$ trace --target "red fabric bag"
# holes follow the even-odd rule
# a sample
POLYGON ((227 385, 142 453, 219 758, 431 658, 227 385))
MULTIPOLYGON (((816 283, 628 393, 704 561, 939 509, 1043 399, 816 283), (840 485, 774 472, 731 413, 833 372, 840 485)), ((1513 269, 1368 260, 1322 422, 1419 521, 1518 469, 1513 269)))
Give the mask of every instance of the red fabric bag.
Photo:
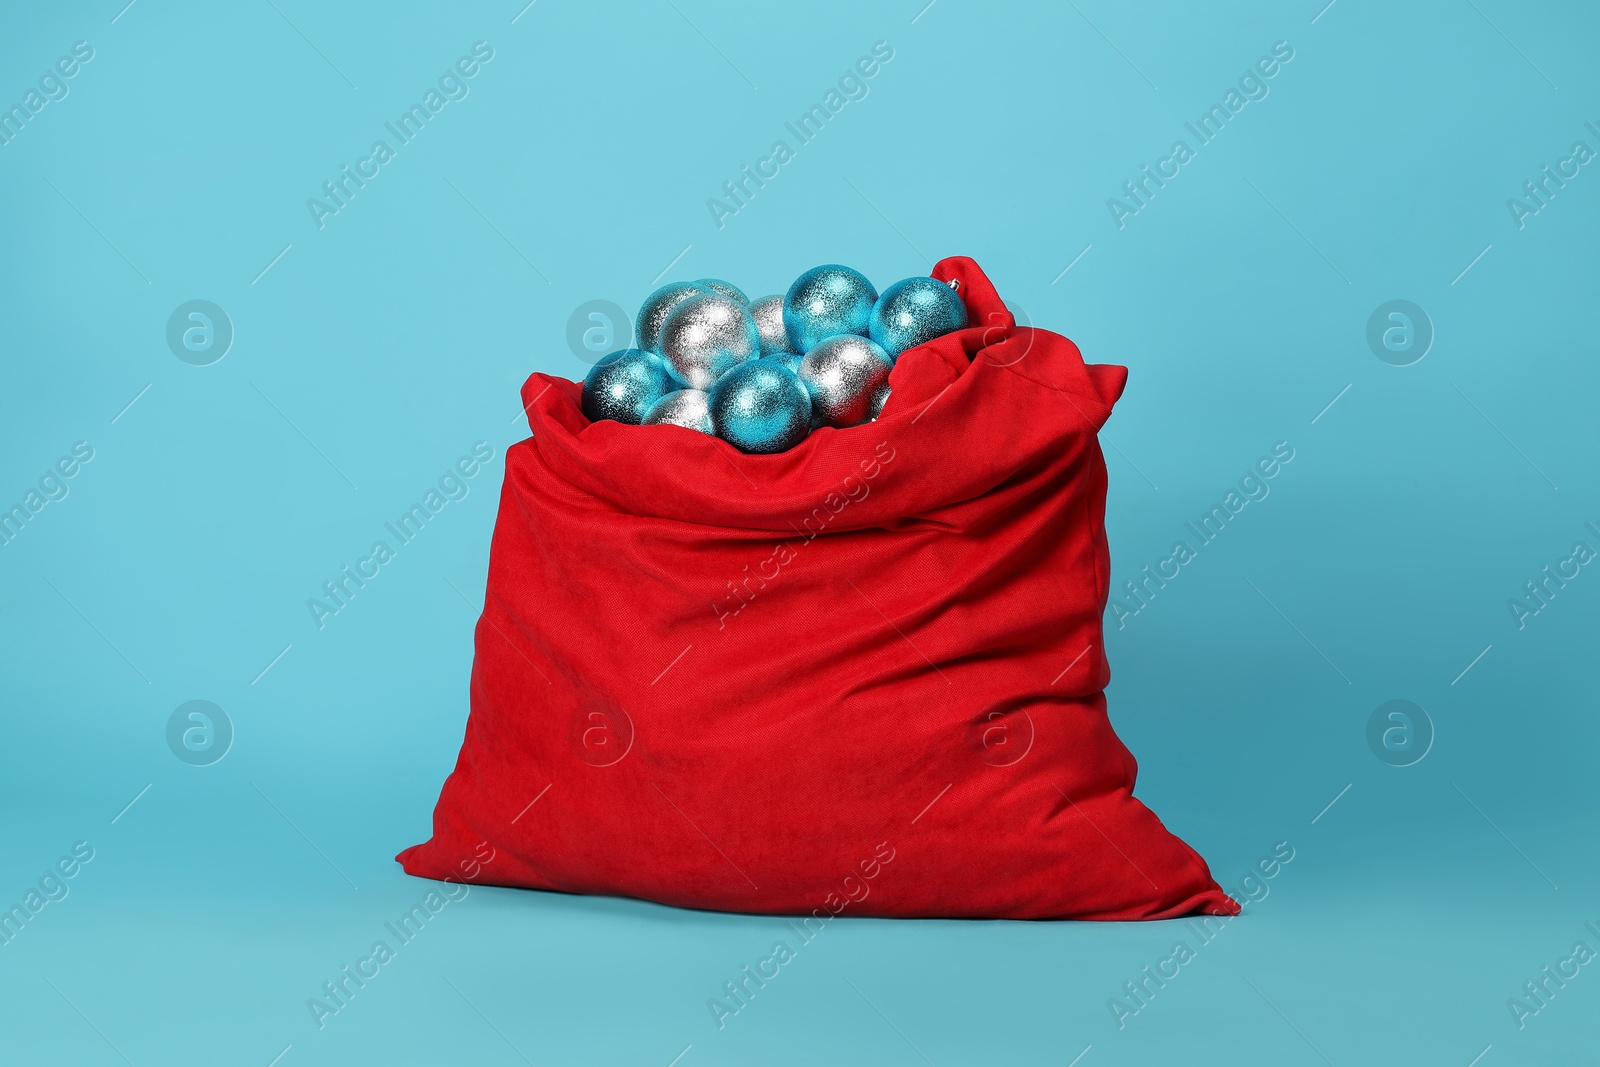
POLYGON ((1102 624, 1110 570, 1103 521, 1107 476, 1096 434, 1125 385, 1125 367, 1086 365, 1070 340, 1017 325, 973 261, 959 256, 938 263, 933 277, 957 283, 973 326, 904 352, 891 374, 892 395, 879 421, 847 429, 822 428, 782 455, 743 455, 723 441, 682 428, 587 421, 576 382, 535 373, 522 389, 533 437, 510 448, 476 645, 465 743, 435 809, 433 838, 397 857, 409 873, 439 879, 643 898, 679 906, 771 914, 1130 920, 1238 912, 1199 856, 1131 795, 1137 764, 1107 722, 1102 624))

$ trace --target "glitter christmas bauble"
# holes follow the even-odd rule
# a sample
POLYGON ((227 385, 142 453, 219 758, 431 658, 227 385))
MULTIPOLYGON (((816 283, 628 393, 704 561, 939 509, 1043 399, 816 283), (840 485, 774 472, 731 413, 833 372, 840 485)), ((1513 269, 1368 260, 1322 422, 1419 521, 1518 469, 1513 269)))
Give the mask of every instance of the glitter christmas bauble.
POLYGON ((705 391, 690 389, 680 389, 668 393, 655 402, 646 413, 642 421, 643 425, 669 424, 699 431, 708 434, 712 433, 712 426, 709 414, 708 395, 705 391))
POLYGON ((745 453, 773 453, 785 451, 804 439, 810 428, 810 403, 806 389, 795 375, 771 360, 755 360, 738 365, 721 378, 710 391, 710 413, 715 434, 745 453))
POLYGON ((869 409, 869 418, 875 422, 880 416, 891 392, 890 387, 886 384, 874 394, 869 409))
POLYGON ((666 318, 677 305, 690 297, 711 291, 700 283, 674 282, 660 287, 647 298, 641 307, 636 320, 636 337, 639 348, 660 353, 659 335, 666 318))
POLYGON ((761 354, 765 356, 777 353, 793 351, 784 323, 783 314, 784 298, 781 294, 761 297, 749 304, 750 311, 757 325, 760 338, 761 354))
POLYGON ((960 298, 949 286, 930 277, 913 277, 895 283, 887 288, 878 300, 870 316, 870 335, 894 360, 907 349, 966 326, 968 321, 965 307, 960 298))
POLYGON ((893 362, 882 348, 870 339, 853 335, 836 335, 825 340, 807 352, 800 365, 799 376, 811 399, 814 418, 827 425, 838 427, 854 426, 869 419, 875 394, 886 387, 893 362))
POLYGON ((730 297, 710 292, 692 296, 673 308, 662 325, 659 342, 661 353, 673 377, 684 387, 706 390, 720 377, 735 366, 759 355, 759 333, 747 307, 730 297))
POLYGON ((728 282, 718 279, 705 278, 696 280, 695 284, 733 299, 749 307, 750 302, 745 293, 736 286, 728 282))
POLYGON ((675 386, 660 356, 638 349, 625 349, 608 355, 593 366, 585 377, 582 392, 582 411, 592 421, 611 420, 638 425, 652 405, 675 386))
POLYGON ((795 281, 785 296, 783 315, 787 335, 794 350, 807 353, 825 338, 840 334, 867 334, 869 319, 879 295, 866 277, 851 268, 839 265, 825 265, 809 269, 795 281))

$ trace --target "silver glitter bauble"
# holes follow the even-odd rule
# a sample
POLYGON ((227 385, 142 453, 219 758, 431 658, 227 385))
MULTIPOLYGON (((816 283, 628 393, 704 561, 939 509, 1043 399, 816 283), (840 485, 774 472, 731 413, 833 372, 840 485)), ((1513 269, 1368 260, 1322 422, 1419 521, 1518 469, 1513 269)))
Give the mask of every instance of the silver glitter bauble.
POLYGON ((867 278, 853 269, 839 265, 824 265, 808 270, 797 279, 787 292, 784 305, 785 328, 792 347, 797 351, 808 352, 825 338, 841 334, 867 335, 870 315, 879 295, 867 278))
POLYGON ((625 349, 608 355, 593 366, 585 377, 582 392, 582 411, 592 421, 612 420, 637 426, 652 405, 675 386, 660 356, 638 349, 625 349))
POLYGON ((872 421, 876 421, 881 415, 884 407, 891 393, 890 387, 886 384, 875 393, 869 406, 869 416, 872 421))
POLYGON ((692 296, 704 294, 711 291, 700 283, 674 282, 660 287, 647 298, 641 307, 636 320, 636 333, 638 348, 659 353, 659 335, 666 318, 677 305, 692 296))
POLYGON ((759 353, 759 333, 747 307, 730 297, 708 292, 690 297, 674 307, 662 325, 659 341, 660 351, 673 377, 685 387, 706 390, 721 376, 740 363, 756 358, 759 353))
POLYGON ((712 426, 709 414, 708 394, 704 391, 691 389, 681 389, 666 394, 652 405, 642 420, 642 425, 654 425, 665 424, 678 426, 708 434, 712 433, 712 426))
POLYGON ((784 323, 783 314, 784 296, 780 295, 763 296, 750 303, 750 310, 758 328, 762 356, 766 356, 777 353, 793 351, 784 323))
POLYGON ((712 424, 716 435, 745 453, 775 453, 787 450, 805 438, 810 428, 810 402, 805 388, 795 375, 771 360, 755 360, 738 365, 722 377, 711 390, 709 399, 712 424))
POLYGON ((914 277, 897 282, 887 288, 876 303, 870 318, 869 335, 895 360, 902 352, 916 345, 965 327, 968 321, 965 305, 957 294, 946 284, 930 277, 914 277))
POLYGON ((814 417, 827 425, 838 427, 854 426, 870 419, 875 395, 885 388, 894 363, 880 345, 869 339, 853 335, 837 335, 823 341, 807 353, 801 362, 799 376, 811 398, 814 417))
POLYGON ((695 284, 699 285, 705 288, 736 300, 740 303, 749 306, 750 302, 745 293, 736 286, 728 282, 718 279, 705 278, 696 280, 695 284))

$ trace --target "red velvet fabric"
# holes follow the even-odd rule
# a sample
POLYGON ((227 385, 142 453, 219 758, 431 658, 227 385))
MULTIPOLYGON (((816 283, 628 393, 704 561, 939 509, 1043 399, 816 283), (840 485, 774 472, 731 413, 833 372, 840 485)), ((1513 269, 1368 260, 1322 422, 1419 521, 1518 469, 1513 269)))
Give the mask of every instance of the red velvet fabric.
POLYGON ((1103 521, 1107 475, 1096 435, 1125 385, 1125 367, 1086 365, 1071 340, 1017 325, 976 263, 957 256, 938 263, 932 276, 957 282, 973 326, 903 353, 891 375, 892 395, 878 422, 847 429, 820 428, 788 453, 755 457, 688 429, 587 421, 576 382, 535 373, 522 390, 533 436, 508 450, 462 750, 435 809, 433 838, 399 855, 406 872, 431 878, 649 899, 673 905, 755 913, 1127 920, 1238 912, 1199 856, 1131 795, 1137 764, 1107 722, 1102 623, 1110 570, 1103 521))

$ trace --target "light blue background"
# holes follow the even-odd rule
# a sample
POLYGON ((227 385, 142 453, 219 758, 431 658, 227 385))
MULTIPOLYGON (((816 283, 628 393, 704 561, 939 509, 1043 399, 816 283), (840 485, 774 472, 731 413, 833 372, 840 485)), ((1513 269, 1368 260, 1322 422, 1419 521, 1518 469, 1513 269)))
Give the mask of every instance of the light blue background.
POLYGON ((1580 2, 1264 3, 759 5, 670 0, 614 8, 566 3, 197 3, 13 5, 0 32, 0 102, 14 102, 79 39, 96 55, 0 154, 1 502, 9 506, 79 439, 96 455, 0 555, 4 655, 0 903, 11 904, 80 839, 96 856, 0 953, 0 1039, 7 1062, 175 1064, 455 1063, 818 1064, 1472 1063, 1566 1063, 1600 1039, 1600 968, 1588 966, 1519 1031, 1505 1003, 1600 921, 1595 835, 1595 654, 1600 574, 1587 567, 1519 631, 1506 602, 1600 522, 1593 308, 1600 173, 1589 165, 1519 230, 1505 202, 1600 123, 1596 11, 1580 2), (425 837, 436 791, 456 756, 504 448, 524 435, 516 389, 531 370, 581 376, 566 320, 587 299, 635 307, 658 278, 722 276, 758 295, 819 262, 849 262, 884 285, 949 254, 971 254, 1034 324, 1072 336, 1090 361, 1127 364, 1131 383, 1107 430, 1114 585, 1154 562, 1278 440, 1296 458, 1143 612, 1108 634, 1113 722, 1141 761, 1140 794, 1231 886, 1280 840, 1297 850, 1269 892, 1119 1031, 1106 1003, 1185 933, 1175 924, 837 922, 719 1032, 704 1003, 783 932, 780 921, 489 888, 449 907, 320 1032, 305 1003, 431 886, 401 874, 392 853, 425 837), (322 631, 304 604, 480 439, 497 458, 322 631), (480 39, 496 50, 469 87, 320 231, 304 204, 480 39), (720 230, 705 204, 880 39, 895 58, 720 230), (1281 39, 1295 58, 1122 230, 1105 205, 1281 39), (1378 760, 1364 738, 1373 708, 1397 697, 1426 708, 1437 734, 1426 759, 1401 769, 1378 760), (237 733, 223 761, 196 769, 167 749, 166 719, 191 698, 222 705, 237 733), (226 308, 237 337, 220 363, 188 366, 165 345, 167 316, 191 298, 226 308), (1391 367, 1366 346, 1368 315, 1397 297, 1425 308, 1437 337, 1420 363, 1391 367))

